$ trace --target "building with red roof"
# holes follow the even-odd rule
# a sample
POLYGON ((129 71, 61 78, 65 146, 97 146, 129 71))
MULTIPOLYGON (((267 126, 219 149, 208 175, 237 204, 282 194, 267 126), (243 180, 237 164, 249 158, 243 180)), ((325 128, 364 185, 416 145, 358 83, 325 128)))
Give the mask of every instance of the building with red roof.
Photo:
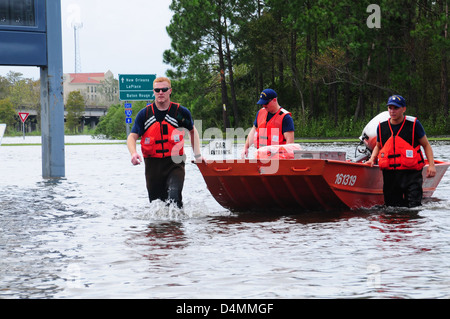
POLYGON ((119 101, 118 82, 115 80, 112 72, 108 70, 106 73, 68 73, 64 74, 64 101, 66 104, 69 93, 73 91, 80 91, 85 100, 87 106, 101 106, 108 107, 112 104, 120 102, 119 101))

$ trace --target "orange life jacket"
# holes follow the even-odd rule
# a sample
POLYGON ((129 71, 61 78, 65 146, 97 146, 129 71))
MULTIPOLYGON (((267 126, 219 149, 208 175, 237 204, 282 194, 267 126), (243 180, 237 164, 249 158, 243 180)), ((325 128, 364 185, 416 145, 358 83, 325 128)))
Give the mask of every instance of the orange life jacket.
POLYGON ((275 114, 268 122, 267 119, 268 112, 265 108, 261 108, 258 113, 257 120, 257 126, 256 131, 254 137, 254 144, 256 148, 271 145, 279 145, 286 144, 286 140, 282 132, 282 124, 284 117, 288 114, 292 114, 286 110, 282 108, 275 114))
POLYGON ((171 102, 171 103, 164 118, 161 122, 157 121, 154 112, 155 103, 147 105, 147 111, 146 120, 144 126, 145 133, 141 136, 141 148, 144 158, 153 157, 160 158, 180 155, 184 155, 184 132, 182 129, 178 129, 179 125, 177 119, 177 115, 179 104, 171 102))
POLYGON ((409 116, 405 116, 403 123, 396 135, 393 134, 392 128, 389 120, 387 122, 380 123, 379 130, 381 149, 378 155, 378 164, 380 169, 395 170, 421 170, 425 164, 423 156, 420 148, 420 144, 414 145, 414 134, 416 121, 417 119, 409 116), (386 126, 388 126, 390 131, 388 131, 386 126))

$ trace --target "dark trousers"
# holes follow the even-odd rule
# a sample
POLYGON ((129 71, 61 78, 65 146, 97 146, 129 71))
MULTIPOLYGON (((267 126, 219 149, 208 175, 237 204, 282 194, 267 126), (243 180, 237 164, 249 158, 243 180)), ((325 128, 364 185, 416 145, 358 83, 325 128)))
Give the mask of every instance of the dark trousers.
POLYGON ((170 156, 165 158, 145 158, 145 173, 147 190, 150 202, 157 199, 176 203, 180 209, 182 206, 182 193, 185 175, 185 163, 184 158, 174 162, 170 156))
POLYGON ((413 207, 420 206, 423 195, 423 191, 422 187, 423 181, 422 171, 412 170, 383 170, 383 189, 385 205, 390 206, 413 207))

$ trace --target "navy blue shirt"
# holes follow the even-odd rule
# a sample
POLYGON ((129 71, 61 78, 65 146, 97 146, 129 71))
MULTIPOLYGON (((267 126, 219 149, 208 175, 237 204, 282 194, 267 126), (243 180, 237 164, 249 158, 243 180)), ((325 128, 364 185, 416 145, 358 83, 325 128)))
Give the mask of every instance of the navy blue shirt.
MULTIPOLYGON (((132 128, 131 132, 137 134, 141 136, 145 133, 144 129, 144 125, 146 120, 147 107, 139 111, 136 117, 135 122, 132 128)), ((185 128, 189 131, 193 130, 194 124, 190 111, 186 108, 180 105, 178 111, 182 116, 183 120, 178 122, 179 126, 185 128)), ((163 121, 167 113, 167 110, 161 112, 155 105, 154 109, 154 113, 156 120, 160 122, 163 121)))
MULTIPOLYGON (((418 119, 416 120, 415 129, 415 138, 418 140, 425 136, 426 134, 422 124, 420 123, 418 119)), ((396 135, 400 129, 403 123, 403 122, 399 124, 392 124, 391 122, 391 126, 393 134, 394 135, 396 135)), ((379 130, 379 126, 378 124, 377 131, 377 142, 380 142, 379 130)))
MULTIPOLYGON (((295 131, 294 127, 294 123, 292 118, 290 114, 286 114, 286 116, 284 116, 282 123, 282 133, 288 132, 295 131)), ((272 114, 273 113, 268 112, 266 120, 267 123, 276 113, 272 114)), ((259 109, 258 111, 255 118, 254 125, 255 127, 259 127, 257 125, 257 120, 259 112, 259 109)))

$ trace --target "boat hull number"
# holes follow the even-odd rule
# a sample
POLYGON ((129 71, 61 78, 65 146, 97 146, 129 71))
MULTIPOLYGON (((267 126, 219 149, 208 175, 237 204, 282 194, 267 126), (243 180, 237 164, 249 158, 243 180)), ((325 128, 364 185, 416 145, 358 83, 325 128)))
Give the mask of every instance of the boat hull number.
POLYGON ((336 177, 335 184, 340 185, 350 186, 354 186, 356 182, 357 178, 357 176, 355 175, 344 174, 340 173, 341 174, 337 174, 336 177))

